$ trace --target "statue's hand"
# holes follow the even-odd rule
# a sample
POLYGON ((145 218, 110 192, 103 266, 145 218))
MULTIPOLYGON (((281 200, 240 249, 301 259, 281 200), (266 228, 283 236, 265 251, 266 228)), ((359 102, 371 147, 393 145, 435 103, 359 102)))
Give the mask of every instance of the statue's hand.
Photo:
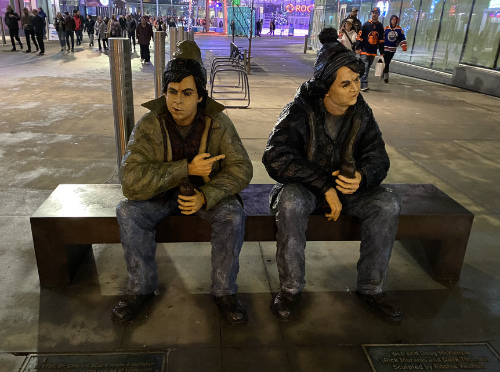
POLYGON ((331 209, 331 212, 325 214, 325 218, 326 216, 330 222, 332 220, 336 221, 340 215, 342 209, 342 205, 334 188, 330 188, 325 194, 325 198, 328 204, 331 209))
POLYGON ((188 165, 188 175, 199 176, 209 176, 212 170, 212 164, 217 161, 225 158, 225 155, 221 155, 215 156, 211 158, 209 153, 204 153, 196 156, 188 165))
POLYGON ((336 182, 337 184, 336 189, 345 194, 352 194, 358 190, 362 179, 361 173, 357 171, 355 173, 355 178, 348 178, 339 174, 340 171, 336 171, 331 174, 337 177, 336 182))
POLYGON ((179 209, 180 209, 182 214, 187 215, 193 214, 197 212, 204 205, 206 201, 203 193, 195 189, 195 196, 187 196, 179 195, 178 198, 179 209))

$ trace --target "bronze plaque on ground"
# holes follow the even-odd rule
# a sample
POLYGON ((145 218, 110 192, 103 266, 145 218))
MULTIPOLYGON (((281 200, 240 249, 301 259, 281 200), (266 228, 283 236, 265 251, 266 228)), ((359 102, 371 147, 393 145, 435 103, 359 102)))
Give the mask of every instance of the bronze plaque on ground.
POLYGON ((413 371, 435 371, 458 372, 469 371, 496 372, 500 371, 500 357, 488 343, 458 343, 456 344, 400 344, 378 345, 362 345, 365 353, 368 358, 374 372, 413 371))
POLYGON ((21 368, 20 372, 164 372, 166 369, 166 353, 158 352, 131 352, 127 353, 91 354, 31 354, 27 356, 21 368))

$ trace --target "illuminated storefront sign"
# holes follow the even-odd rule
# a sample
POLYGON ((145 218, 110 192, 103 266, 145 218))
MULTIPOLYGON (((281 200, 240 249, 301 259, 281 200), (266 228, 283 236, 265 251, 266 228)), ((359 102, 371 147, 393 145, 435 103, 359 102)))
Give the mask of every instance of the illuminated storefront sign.
POLYGON ((288 4, 286 7, 286 11, 289 12, 311 12, 314 6, 313 4, 309 5, 310 6, 302 5, 298 5, 288 4))
POLYGON ((491 9, 492 8, 500 8, 500 0, 491 0, 489 4, 489 8, 491 9))
POLYGON ((376 6, 381 9, 380 16, 384 17, 387 15, 389 8, 389 1, 378 1, 377 5, 376 6))

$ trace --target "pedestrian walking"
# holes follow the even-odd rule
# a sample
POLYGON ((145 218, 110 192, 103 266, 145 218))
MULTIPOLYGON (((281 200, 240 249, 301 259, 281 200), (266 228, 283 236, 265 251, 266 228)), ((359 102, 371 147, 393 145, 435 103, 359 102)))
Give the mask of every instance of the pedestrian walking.
MULTIPOLYGON (((38 9, 38 13, 41 18, 43 19, 45 24, 46 24, 47 20, 47 14, 44 12, 42 7, 39 7, 38 9)), ((46 27, 43 31, 43 37, 46 38, 46 27)))
POLYGON ((107 31, 108 37, 121 37, 122 35, 122 30, 119 22, 116 15, 113 14, 110 21, 108 22, 107 27, 107 31))
POLYGON ((234 44, 235 30, 235 24, 234 20, 231 20, 230 27, 232 35, 232 41, 234 44))
POLYGON ((95 46, 94 45, 94 32, 95 22, 90 15, 87 15, 87 18, 85 24, 85 28, 89 37, 89 47, 95 46))
POLYGON ((150 64, 150 55, 149 44, 153 37, 153 30, 151 25, 146 21, 146 17, 141 17, 141 24, 137 26, 136 33, 137 38, 140 46, 141 62, 144 61, 145 64, 148 65, 150 64))
POLYGON ((98 39, 98 44, 99 52, 102 52, 101 40, 102 40, 102 44, 105 50, 107 49, 107 41, 104 36, 105 36, 106 30, 106 25, 103 20, 101 16, 98 16, 94 27, 97 39, 98 39))
POLYGON ((276 27, 275 21, 273 20, 271 20, 270 23, 270 29, 269 34, 273 36, 274 36, 275 31, 276 27))
POLYGON ((341 30, 345 22, 349 19, 353 20, 352 21, 353 28, 356 33, 359 33, 362 27, 361 21, 357 18, 358 12, 358 8, 356 7, 352 7, 349 16, 344 19, 341 24, 341 30))
POLYGON ((77 46, 81 45, 82 39, 83 22, 77 12, 78 11, 74 11, 73 13, 73 17, 75 25, 76 43, 77 46))
POLYGON ((120 15, 118 20, 122 31, 122 34, 121 32, 122 37, 126 37, 126 20, 124 16, 122 15, 120 15))
POLYGON ((356 53, 358 53, 365 66, 365 71, 361 78, 361 91, 365 91, 368 90, 368 77, 370 68, 377 54, 377 50, 379 50, 380 55, 384 56, 384 27, 379 21, 380 10, 378 7, 374 7, 371 14, 372 16, 370 20, 363 24, 362 28, 358 34, 357 40, 356 53))
POLYGON ((74 43, 75 23, 74 18, 69 15, 69 12, 65 12, 65 23, 64 27, 66 35, 66 39, 67 49, 68 53, 71 49, 71 52, 74 52, 74 43), (71 48, 70 45, 69 40, 71 37, 71 48))
POLYGON ((23 45, 19 37, 19 23, 20 19, 19 14, 15 13, 11 5, 7 5, 6 9, 5 18, 4 16, 5 23, 8 28, 11 41, 13 47, 11 51, 16 51, 15 39, 19 43, 21 51, 23 49, 23 45))
POLYGON ((402 46, 401 47, 403 51, 407 51, 407 44, 404 32, 399 25, 399 19, 396 15, 392 15, 390 19, 390 25, 385 27, 384 32, 385 36, 384 43, 384 63, 385 61, 384 71, 382 77, 385 83, 389 83, 389 66, 391 61, 393 57, 396 52, 398 46, 402 46))
POLYGON ((45 51, 44 44, 44 40, 43 31, 45 27, 45 20, 38 14, 38 10, 34 9, 33 8, 32 14, 33 12, 33 16, 32 23, 40 51, 38 54, 39 56, 43 56, 45 51))
POLYGON ((30 37, 38 52, 39 49, 38 44, 35 38, 35 34, 34 29, 32 23, 33 18, 33 14, 29 12, 28 8, 24 7, 26 8, 23 8, 23 15, 21 15, 21 23, 25 34, 27 47, 26 53, 30 53, 31 51, 31 46, 30 37))
POLYGON ((341 30, 340 29, 339 37, 339 41, 347 48, 354 51, 356 43, 357 35, 357 34, 353 26, 353 20, 349 18, 344 22, 344 23, 341 30))
POLYGON ((132 51, 132 46, 133 44, 133 49, 135 52, 136 48, 136 32, 137 24, 134 18, 131 17, 131 15, 127 15, 126 20, 126 29, 128 36, 130 44, 132 51))
POLYGON ((66 43, 65 38, 66 40, 65 24, 64 19, 61 13, 57 11, 56 17, 54 20, 54 26, 58 34, 59 41, 61 46, 61 51, 65 50, 66 43))

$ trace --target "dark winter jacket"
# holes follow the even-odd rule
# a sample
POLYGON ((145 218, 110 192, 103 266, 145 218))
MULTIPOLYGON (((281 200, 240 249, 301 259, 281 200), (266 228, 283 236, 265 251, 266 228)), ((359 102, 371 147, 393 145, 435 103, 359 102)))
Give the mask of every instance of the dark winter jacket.
POLYGON ((90 20, 88 19, 86 19, 85 23, 85 27, 89 35, 90 34, 94 34, 95 21, 91 18, 90 20))
POLYGON ((141 45, 149 45, 150 41, 153 37, 153 29, 151 25, 152 24, 146 23, 146 26, 143 27, 142 24, 138 24, 136 31, 138 42, 141 45))
POLYGON ((135 20, 132 17, 131 19, 126 21, 126 29, 128 33, 134 33, 136 32, 136 28, 137 24, 135 20))
POLYGON ((33 28, 34 28, 36 33, 43 33, 43 31, 45 27, 45 20, 39 15, 35 16, 34 15, 32 22, 33 28))
POLYGON ((361 120, 361 125, 355 140, 353 153, 356 164, 356 170, 362 174, 362 181, 360 189, 378 185, 385 179, 390 164, 381 133, 370 108, 360 94, 356 104, 348 108, 341 125, 336 142, 332 141, 326 133, 324 126, 327 111, 323 102, 324 96, 319 98, 312 82, 308 81, 301 85, 293 101, 286 105, 279 117, 278 121, 270 135, 263 157, 263 162, 270 176, 278 182, 271 194, 271 204, 285 183, 297 183, 301 184, 320 198, 324 197, 324 193, 335 186, 334 178, 331 173, 340 169, 343 144, 355 120, 361 120))
POLYGON ((70 15, 66 15, 65 18, 65 25, 64 27, 65 31, 70 32, 74 32, 76 27, 74 19, 70 15))
POLYGON ((13 12, 6 12, 4 17, 5 23, 9 30, 17 30, 19 29, 19 25, 18 23, 20 20, 20 18, 18 14, 12 11, 13 12), (10 17, 11 14, 14 17, 10 17))
POLYGON ((57 31, 65 31, 65 26, 64 28, 65 23, 64 21, 64 17, 60 18, 55 18, 53 23, 56 30, 57 31))

